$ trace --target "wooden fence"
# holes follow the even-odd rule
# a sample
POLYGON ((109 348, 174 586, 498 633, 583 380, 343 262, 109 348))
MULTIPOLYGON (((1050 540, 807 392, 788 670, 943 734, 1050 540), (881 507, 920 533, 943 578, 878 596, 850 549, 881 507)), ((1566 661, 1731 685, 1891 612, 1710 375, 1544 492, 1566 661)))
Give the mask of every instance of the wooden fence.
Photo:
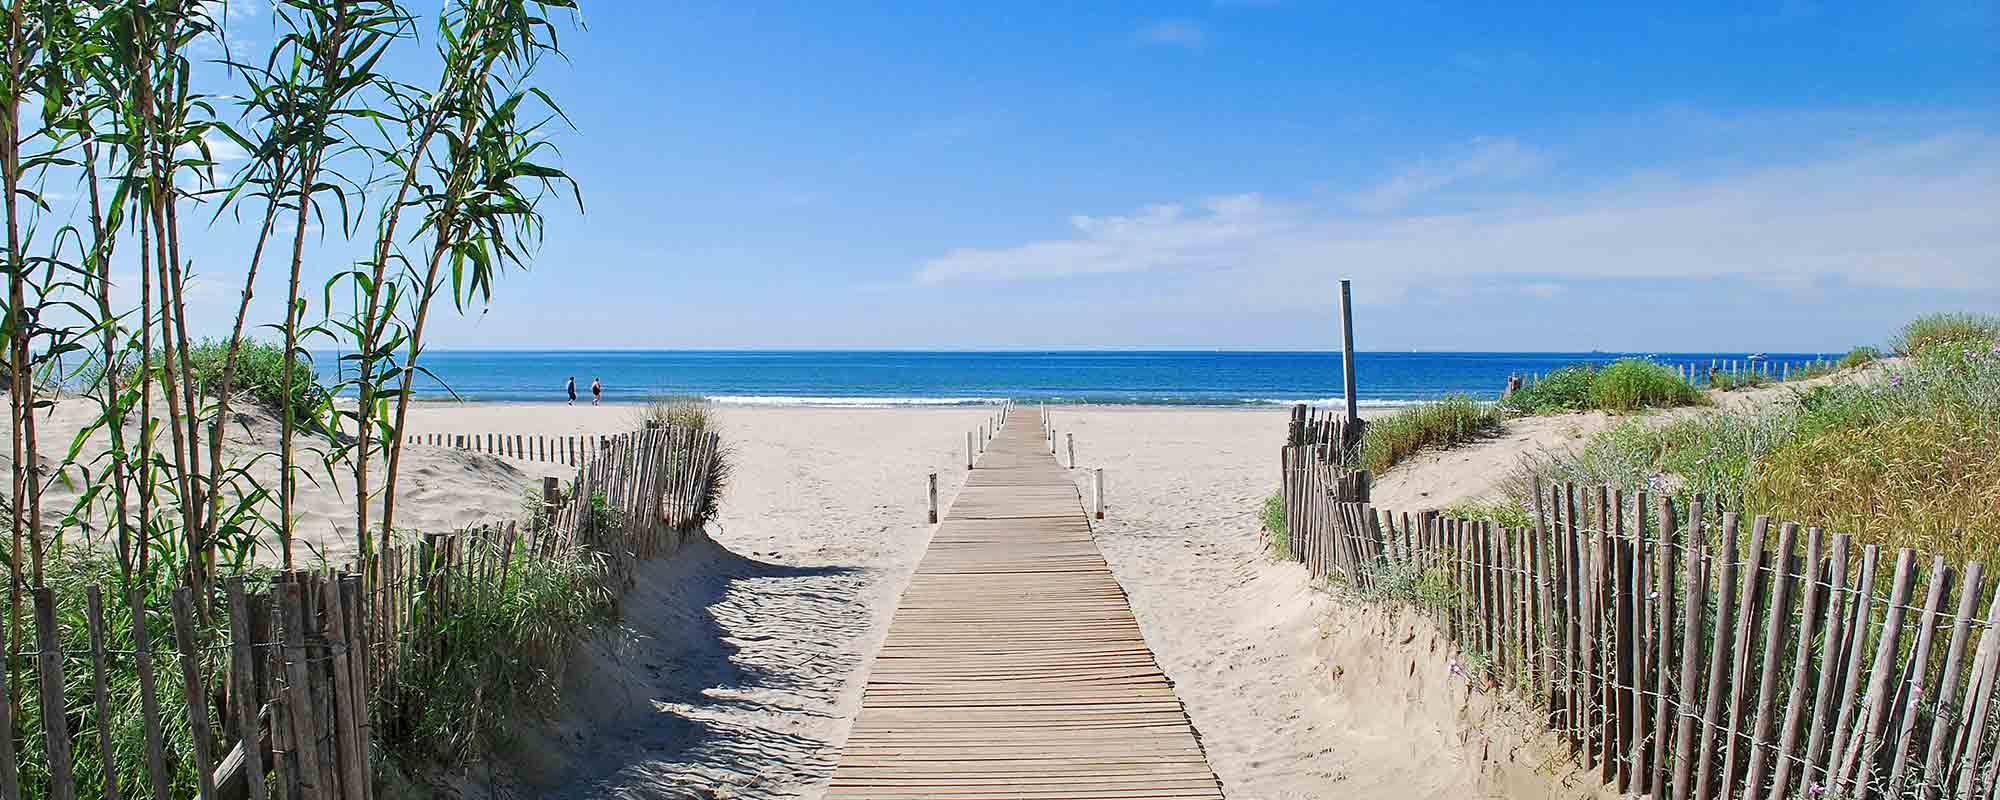
MULTIPOLYGON (((1785 359, 1753 358, 1733 359, 1713 358, 1705 362, 1661 362, 1688 383, 1698 386, 1711 387, 1715 386, 1740 387, 1753 382, 1780 382, 1828 374, 1840 368, 1838 361, 1821 358, 1809 359, 1785 359)), ((1532 386, 1547 377, 1546 373, 1531 372, 1510 378, 1510 387, 1532 386)))
POLYGON ((527 434, 492 433, 457 434, 428 433, 406 435, 405 440, 408 445, 441 447, 466 450, 504 457, 556 463, 571 466, 581 466, 605 447, 612 437, 580 435, 551 436, 527 434))
POLYGON ((1364 423, 1350 425, 1343 416, 1302 404, 1292 406, 1288 430, 1287 447, 1307 446, 1309 450, 1308 454, 1317 464, 1346 465, 1360 441, 1364 423))
POLYGON ((1621 792, 1664 798, 1994 797, 2000 765, 1994 695, 2000 674, 2000 598, 1976 561, 1960 568, 1901 549, 1892 554, 1813 528, 1749 521, 1711 507, 1596 487, 1536 487, 1525 528, 1387 511, 1352 499, 1364 478, 1316 459, 1309 444, 1285 447, 1283 498, 1293 551, 1315 576, 1335 576, 1365 595, 1410 602, 1433 611, 1460 646, 1470 677, 1525 693, 1568 740, 1577 759, 1621 792))
POLYGON ((697 532, 707 516, 720 443, 713 433, 662 427, 608 438, 568 485, 545 493, 542 506, 529 522, 420 537, 340 568, 225 579, 218 597, 202 598, 185 586, 170 591, 165 609, 150 606, 143 591, 111 596, 118 626, 107 625, 106 589, 84 587, 85 609, 60 608, 51 588, 33 590, 33 642, 22 650, 29 680, 0 683, 0 758, 0 798, 149 797, 363 800, 373 797, 371 742, 405 729, 425 698, 408 691, 407 670, 438 669, 452 649, 473 647, 453 621, 500 596, 536 559, 569 558, 593 565, 583 572, 614 596, 629 587, 636 562, 670 554, 697 532), (145 750, 142 771, 118 773, 115 735, 134 732, 145 750), (94 752, 103 773, 79 774, 75 756, 80 743, 94 752), (25 709, 37 722, 17 729, 15 714, 25 709), (33 690, 10 698, 8 692, 30 682, 33 690), (130 685, 138 697, 112 693, 130 685))

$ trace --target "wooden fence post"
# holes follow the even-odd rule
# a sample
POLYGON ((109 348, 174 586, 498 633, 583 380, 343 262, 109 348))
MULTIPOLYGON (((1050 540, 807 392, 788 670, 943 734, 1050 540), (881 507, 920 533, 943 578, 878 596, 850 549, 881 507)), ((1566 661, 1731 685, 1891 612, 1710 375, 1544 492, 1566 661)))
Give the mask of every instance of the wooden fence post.
MULTIPOLYGON (((95 584, 87 589, 87 614, 93 673, 93 707, 98 719, 98 745, 100 754, 115 753, 113 726, 104 723, 112 718, 105 675, 106 650, 103 623, 103 600, 101 588, 95 584)), ((117 785, 117 759, 100 756, 107 797, 115 800, 120 796, 117 785)), ((265 800, 260 793, 254 800, 265 800)), ((0 651, 4 651, 4 642, 0 642, 0 651)), ((5 703, 5 698, 0 696, 0 703, 5 703)), ((0 757, 5 757, 7 753, 0 753, 0 757)))
POLYGON ((929 509, 928 520, 930 524, 936 524, 938 520, 938 501, 937 474, 934 470, 928 477, 929 509))
POLYGON ((1068 455, 1068 465, 1069 469, 1075 469, 1076 463, 1074 441, 1074 433, 1065 433, 1067 445, 1068 455))
MULTIPOLYGON (((53 597, 50 589, 43 587, 33 590, 34 618, 41 707, 49 773, 51 800, 73 800, 75 793, 72 771, 73 766, 72 745, 66 723, 67 713, 50 713, 49 709, 66 709, 60 637, 56 627, 53 597)), ((11 729, 4 735, 13 736, 11 729)), ((191 706, 200 704, 191 700, 191 706)))
POLYGON ((541 496, 542 498, 541 507, 542 522, 553 524, 561 499, 560 479, 551 476, 542 478, 541 496))
POLYGON ((197 774, 199 796, 205 800, 214 796, 212 745, 212 735, 204 681, 201 671, 202 648, 195 631, 192 609, 193 600, 191 588, 184 586, 173 592, 171 606, 188 702, 187 714, 191 729, 192 748, 197 774))
POLYGON ((235 784, 240 783, 252 800, 262 800, 266 797, 265 774, 262 757, 262 727, 258 722, 258 707, 254 685, 255 664, 248 604, 246 600, 243 576, 231 576, 225 583, 230 619, 229 709, 233 712, 239 740, 218 770, 218 791, 226 795, 235 795, 235 784))
POLYGON ((1105 518, 1105 500, 1104 469, 1100 467, 1094 470, 1095 518, 1101 520, 1105 518))

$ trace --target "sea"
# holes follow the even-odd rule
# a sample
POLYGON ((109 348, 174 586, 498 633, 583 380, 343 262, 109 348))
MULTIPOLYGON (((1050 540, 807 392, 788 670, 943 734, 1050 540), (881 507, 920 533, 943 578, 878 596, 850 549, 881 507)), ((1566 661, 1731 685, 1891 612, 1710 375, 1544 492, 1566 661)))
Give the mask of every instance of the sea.
MULTIPOLYGON (((1009 400, 1022 403, 1235 406, 1305 403, 1331 405, 1343 402, 1342 355, 1336 352, 1165 351, 944 352, 892 351, 563 351, 435 351, 425 354, 416 390, 421 399, 508 402, 562 400, 566 378, 575 377, 581 397, 587 399, 592 379, 603 382, 605 402, 632 403, 668 395, 705 397, 720 404, 832 406, 940 406, 988 404, 1009 400)), ((1361 352, 1355 358, 1358 404, 1377 406, 1403 405, 1461 393, 1480 399, 1497 399, 1511 375, 1537 374, 1578 363, 1604 364, 1628 356, 1706 368, 1713 360, 1750 360, 1749 353, 1361 352)), ((1773 370, 1839 354, 1754 353, 1773 370)), ((322 353, 314 359, 326 379, 338 380, 341 361, 335 353, 322 353)))

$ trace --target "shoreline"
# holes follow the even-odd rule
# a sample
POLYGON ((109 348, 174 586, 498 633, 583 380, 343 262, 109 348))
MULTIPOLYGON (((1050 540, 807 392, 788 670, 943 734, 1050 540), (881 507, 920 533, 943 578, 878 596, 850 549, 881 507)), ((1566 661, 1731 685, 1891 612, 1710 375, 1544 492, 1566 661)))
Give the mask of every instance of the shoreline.
MULTIPOLYGON (((928 398, 871 398, 775 397, 769 401, 745 402, 712 398, 701 398, 713 407, 731 410, 867 410, 966 411, 999 408, 1007 403, 1002 401, 946 402, 928 398)), ((1028 407, 1045 405, 1054 411, 1170 411, 1175 410, 1264 412, 1286 410, 1301 402, 1316 408, 1341 408, 1340 401, 1277 400, 1218 403, 1182 402, 1013 402, 1015 406, 1028 407)), ((573 404, 560 399, 542 400, 508 400, 416 398, 411 407, 433 412, 450 409, 461 409, 469 411, 517 408, 574 409, 596 408, 635 411, 644 408, 655 399, 608 399, 595 406, 582 399, 573 404)), ((1385 415, 1431 401, 1413 400, 1362 400, 1358 405, 1359 413, 1365 418, 1385 415)))

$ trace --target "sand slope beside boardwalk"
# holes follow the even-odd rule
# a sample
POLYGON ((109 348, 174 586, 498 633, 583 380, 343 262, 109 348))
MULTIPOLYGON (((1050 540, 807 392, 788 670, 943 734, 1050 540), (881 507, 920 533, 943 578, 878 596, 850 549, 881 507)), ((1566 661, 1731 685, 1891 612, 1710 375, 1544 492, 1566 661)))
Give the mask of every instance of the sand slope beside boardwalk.
MULTIPOLYGON (((1422 798, 1591 796, 1596 787, 1550 755, 1545 736, 1498 697, 1477 692, 1449 671, 1451 647, 1425 619, 1315 591, 1299 565, 1273 562, 1259 549, 1257 511, 1279 483, 1278 451, 1287 432, 1284 411, 1074 408, 1053 411, 1057 429, 1076 436, 1079 467, 1105 467, 1109 512, 1096 537, 1197 730, 1228 796, 1235 798, 1422 798)), ((1080 469, 1076 478, 1087 493, 1089 483, 1080 469)))
MULTIPOLYGON (((859 705, 868 661, 878 648, 899 595, 929 540, 925 475, 939 472, 941 501, 947 504, 963 482, 964 433, 985 421, 992 409, 777 409, 726 407, 717 416, 736 471, 708 541, 645 567, 624 603, 622 622, 574 657, 558 719, 526 730, 519 745, 473 773, 465 796, 565 797, 758 798, 819 797, 859 705)), ((501 407, 501 415, 567 420, 556 424, 607 424, 615 412, 554 407, 501 407)))

